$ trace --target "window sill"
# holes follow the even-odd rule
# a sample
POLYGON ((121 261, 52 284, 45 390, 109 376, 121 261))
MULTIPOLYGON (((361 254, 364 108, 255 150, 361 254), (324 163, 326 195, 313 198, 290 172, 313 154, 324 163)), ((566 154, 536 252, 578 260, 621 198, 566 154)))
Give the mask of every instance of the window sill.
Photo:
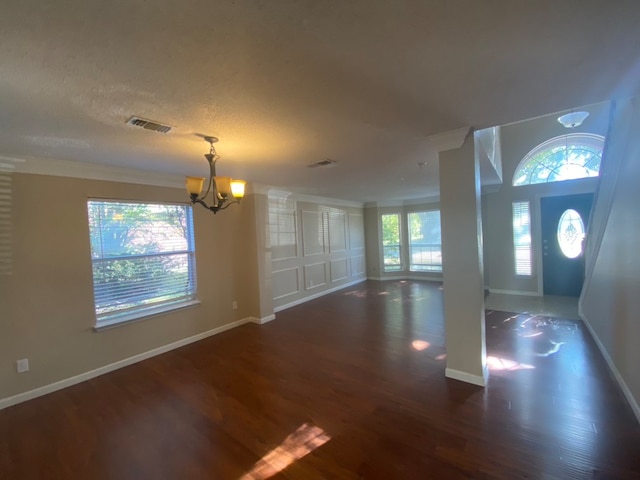
POLYGON ((95 332, 98 332, 127 325, 152 318, 161 315, 174 312, 185 309, 192 308, 202 303, 198 300, 190 300, 183 302, 175 303, 159 306, 158 307, 138 312, 126 314, 114 315, 103 320, 93 328, 95 332))

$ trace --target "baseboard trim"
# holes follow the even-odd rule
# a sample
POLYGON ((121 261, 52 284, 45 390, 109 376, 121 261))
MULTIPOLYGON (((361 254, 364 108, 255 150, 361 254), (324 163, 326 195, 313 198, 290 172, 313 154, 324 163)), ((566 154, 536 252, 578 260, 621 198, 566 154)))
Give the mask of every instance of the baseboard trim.
POLYGON ((267 316, 262 318, 250 317, 250 322, 260 325, 263 325, 276 319, 275 313, 267 316))
POLYGON ((281 311, 301 304, 321 297, 328 294, 344 289, 363 282, 367 280, 366 278, 359 278, 359 279, 319 292, 277 307, 274 308, 274 312, 277 313, 281 311))
POLYGON ((465 372, 449 368, 445 368, 445 377, 464 382, 483 387, 485 387, 488 379, 488 370, 485 365, 483 373, 483 376, 475 375, 465 372))
POLYGON ((427 281, 443 283, 443 279, 441 275, 439 276, 427 276, 405 275, 400 276, 393 276, 375 277, 371 276, 367 277, 368 280, 381 281, 396 281, 400 280, 427 281))
POLYGON ((248 317, 215 328, 153 349, 98 368, 90 371, 21 393, 6 398, 0 399, 0 410, 68 387, 150 358, 229 330, 250 322, 252 321, 252 317, 248 317))
POLYGON ((497 289, 489 288, 490 293, 510 295, 516 295, 527 296, 540 297, 542 296, 539 292, 529 291, 509 290, 497 289))
POLYGON ((580 302, 579 304, 579 315, 585 325, 590 333, 599 350, 609 367, 619 385, 635 416, 639 424, 640 422, 640 406, 627 385, 612 359, 591 325, 583 311, 580 302))

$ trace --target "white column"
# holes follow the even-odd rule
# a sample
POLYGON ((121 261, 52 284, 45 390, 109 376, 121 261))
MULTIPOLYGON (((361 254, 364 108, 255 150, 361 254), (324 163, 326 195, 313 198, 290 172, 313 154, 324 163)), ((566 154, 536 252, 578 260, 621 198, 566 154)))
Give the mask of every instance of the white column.
POLYGON ((487 377, 485 335, 483 263, 482 252, 482 228, 479 163, 474 154, 473 135, 469 135, 460 148, 439 152, 440 193, 444 292, 444 308, 447 357, 446 376, 455 379, 482 386, 486 384, 487 377))

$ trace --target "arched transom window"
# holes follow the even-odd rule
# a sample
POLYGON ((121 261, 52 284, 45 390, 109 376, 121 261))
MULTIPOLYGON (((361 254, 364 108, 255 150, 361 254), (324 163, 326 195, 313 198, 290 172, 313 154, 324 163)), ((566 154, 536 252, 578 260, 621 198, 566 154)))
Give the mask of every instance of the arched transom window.
POLYGON ((513 179, 513 186, 517 186, 569 180, 590 177, 595 177, 599 175, 600 166, 604 144, 604 136, 582 133, 576 133, 556 137, 546 141, 536 147, 527 154, 517 167, 513 179))

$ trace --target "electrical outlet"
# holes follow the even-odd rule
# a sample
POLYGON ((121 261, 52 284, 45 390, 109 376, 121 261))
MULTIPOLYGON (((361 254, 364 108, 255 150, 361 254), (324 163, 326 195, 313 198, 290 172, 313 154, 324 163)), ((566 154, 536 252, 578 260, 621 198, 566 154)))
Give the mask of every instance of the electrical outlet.
POLYGON ((232 304, 232 308, 233 310, 237 310, 238 308, 238 303, 237 301, 233 301, 232 304))
POLYGON ((25 359, 20 359, 16 361, 16 367, 17 373, 21 373, 28 372, 29 370, 29 362, 28 358, 23 358, 25 359))

